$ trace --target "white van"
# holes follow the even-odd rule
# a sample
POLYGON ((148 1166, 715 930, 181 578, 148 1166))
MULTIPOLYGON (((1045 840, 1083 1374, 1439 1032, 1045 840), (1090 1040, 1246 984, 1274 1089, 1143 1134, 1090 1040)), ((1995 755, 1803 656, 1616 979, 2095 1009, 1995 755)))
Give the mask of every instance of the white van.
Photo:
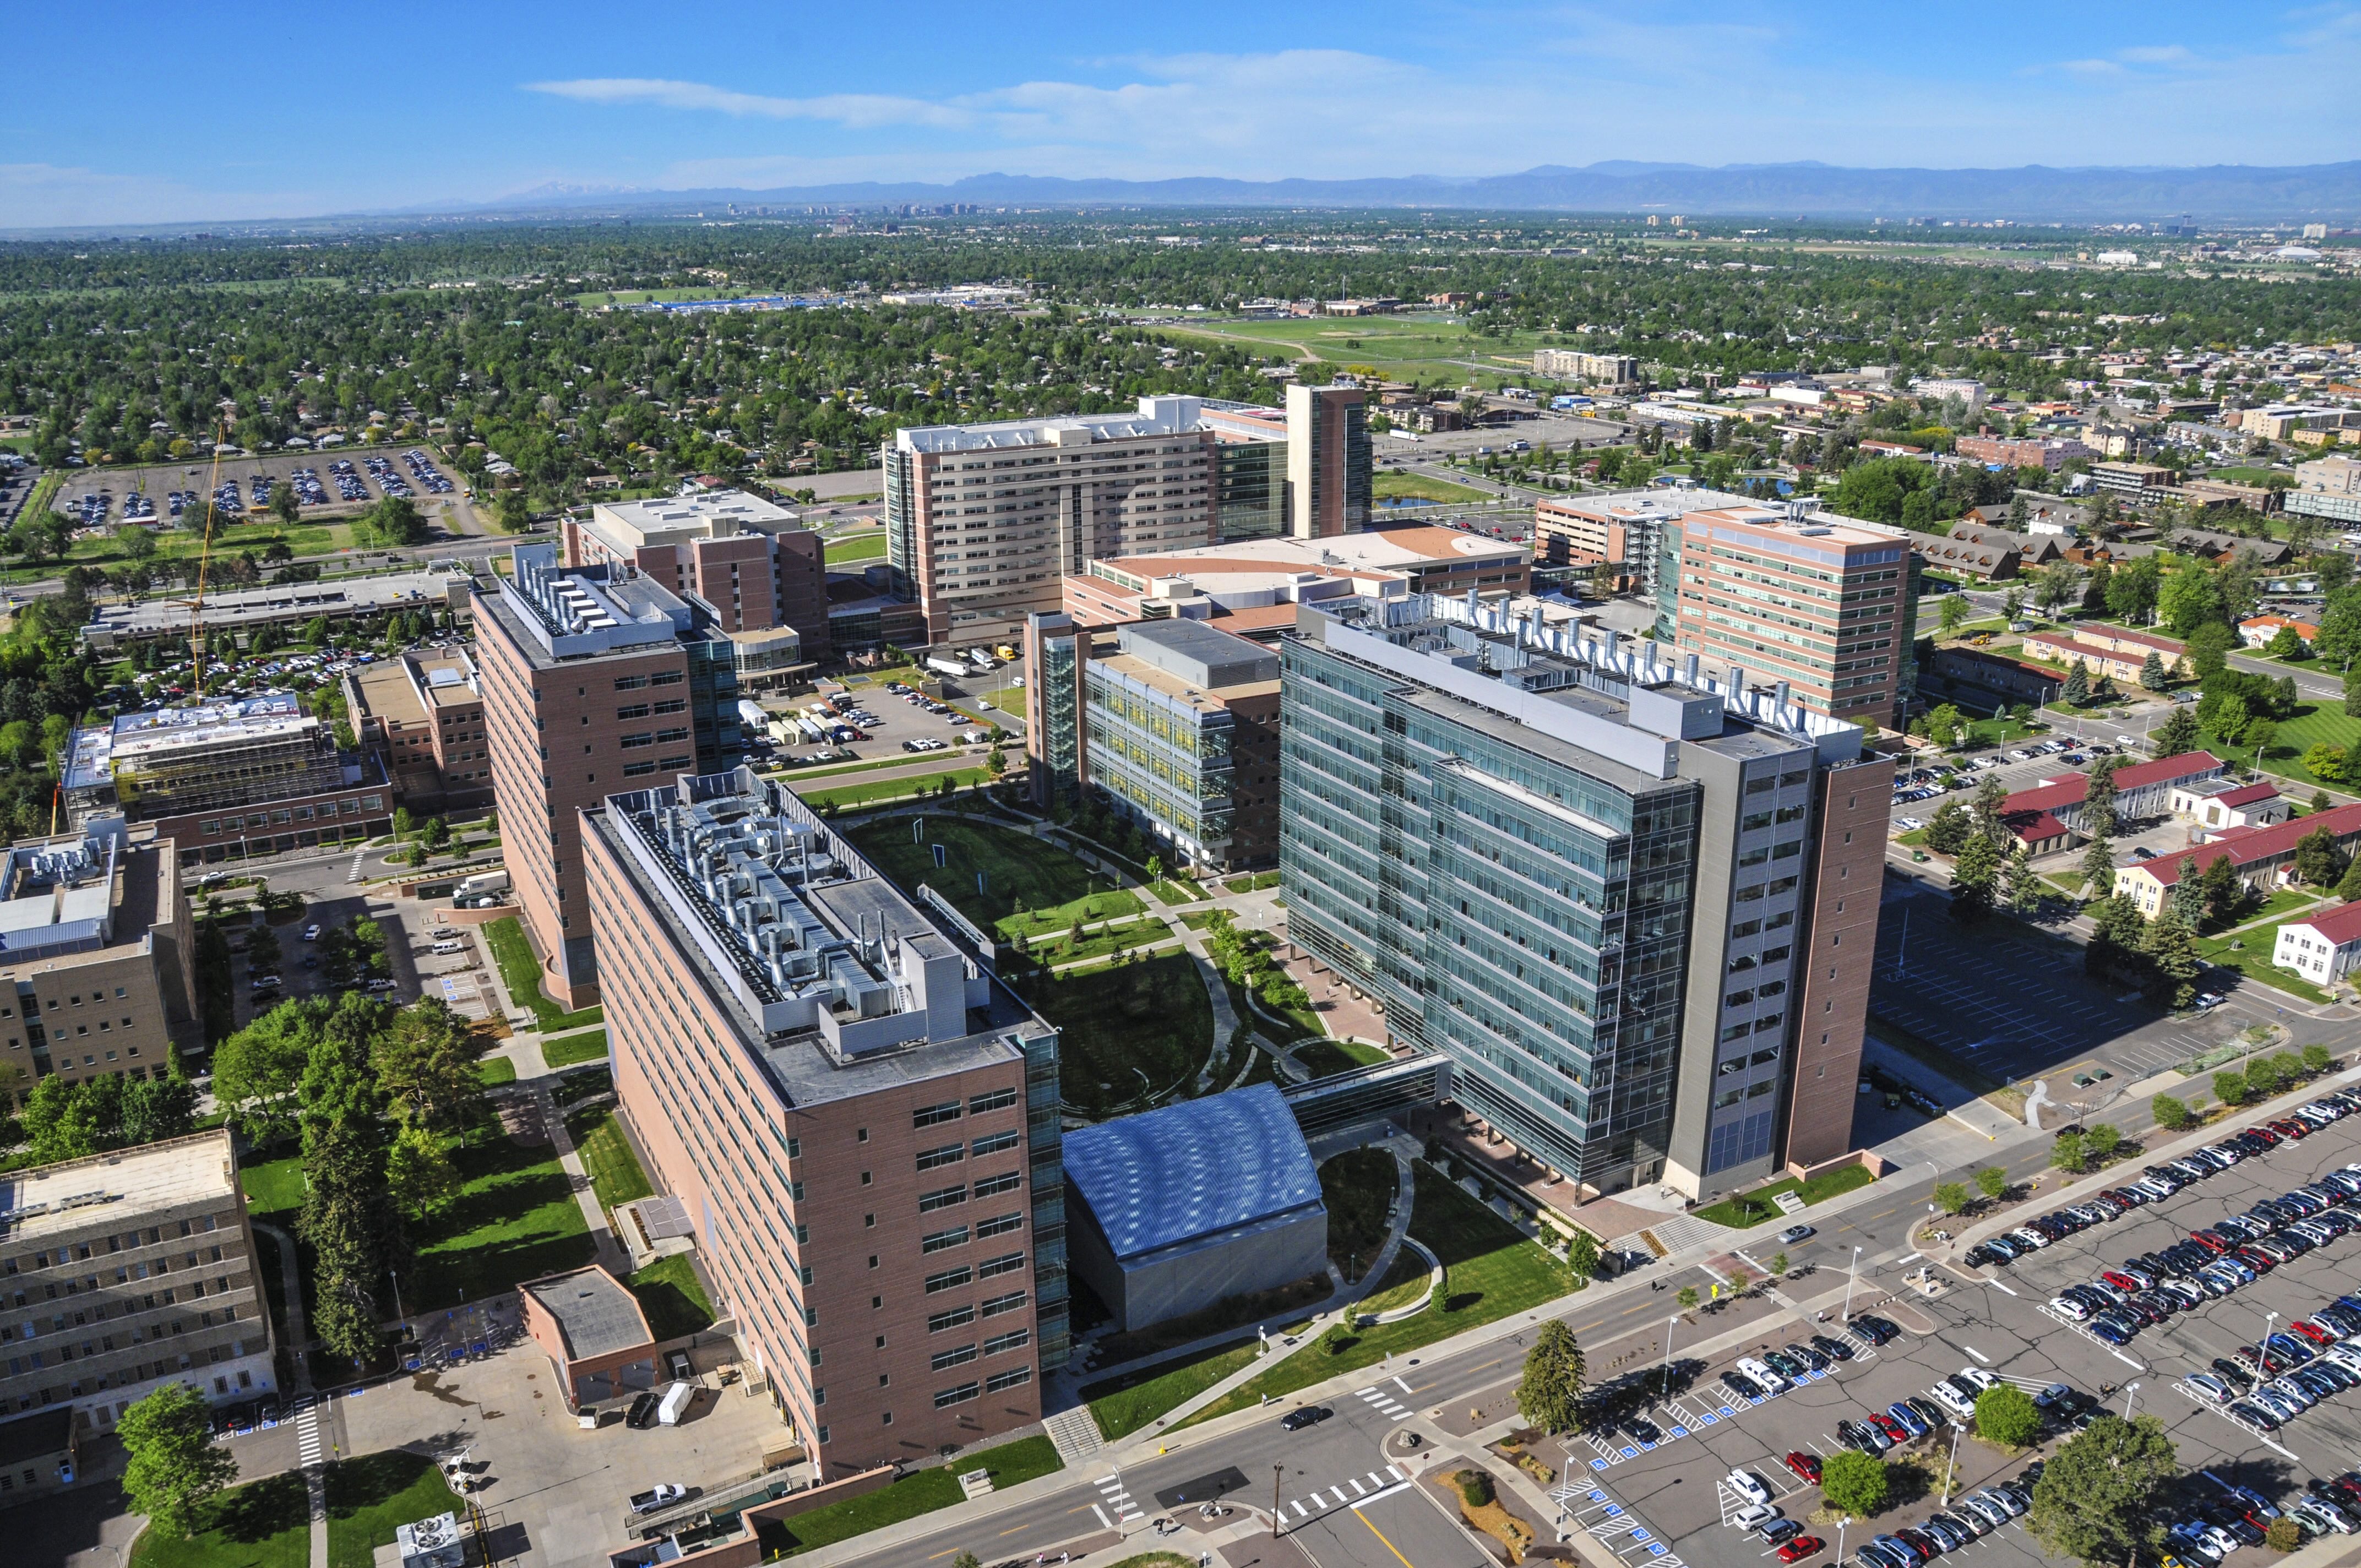
POLYGON ((659 1424, 673 1426, 679 1423, 694 1400, 697 1386, 685 1380, 674 1383, 667 1390, 658 1409, 657 1419, 659 1424))

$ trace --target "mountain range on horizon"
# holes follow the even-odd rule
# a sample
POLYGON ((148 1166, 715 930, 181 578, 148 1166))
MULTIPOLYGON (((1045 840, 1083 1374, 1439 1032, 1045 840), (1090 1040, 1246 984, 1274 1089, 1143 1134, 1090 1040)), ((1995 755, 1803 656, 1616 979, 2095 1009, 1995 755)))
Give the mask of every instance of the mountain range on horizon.
POLYGON ((653 208, 717 203, 859 206, 950 203, 1256 208, 1296 206, 1750 215, 1787 218, 2001 219, 2023 222, 2147 222, 2187 215, 2202 222, 2361 224, 2361 160, 2307 166, 2114 167, 1938 170, 1847 168, 1816 161, 1719 166, 1611 160, 1581 167, 1539 166, 1514 173, 1464 178, 1421 175, 1342 180, 1250 181, 1212 176, 1142 181, 989 173, 947 181, 864 181, 760 189, 716 187, 675 190, 553 183, 456 209, 409 208, 411 214, 455 210, 479 213, 653 208))

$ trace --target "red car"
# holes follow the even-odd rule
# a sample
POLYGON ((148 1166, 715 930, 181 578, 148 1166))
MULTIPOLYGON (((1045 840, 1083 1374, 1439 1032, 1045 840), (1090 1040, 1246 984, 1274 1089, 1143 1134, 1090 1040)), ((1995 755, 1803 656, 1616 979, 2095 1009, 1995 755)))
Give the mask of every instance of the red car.
POLYGON ((2211 1252, 2219 1255, 2230 1251, 2233 1245, 2224 1238, 2207 1231, 2199 1231, 2191 1234, 2190 1239, 2211 1252))
POLYGON ((1905 1444, 1912 1441, 1912 1434, 1897 1421, 1883 1414, 1872 1413, 1867 1420, 1897 1445, 1905 1444))
POLYGON ((1795 1451, 1785 1454, 1784 1464, 1803 1481, 1811 1485, 1819 1485, 1822 1473, 1821 1462, 1817 1456, 1802 1451, 1795 1451))
POLYGON ((2297 1321, 2290 1325, 2291 1330, 2315 1343, 2323 1346, 2336 1343, 2336 1336, 2310 1321, 2297 1321))
POLYGON ((2136 1293, 2143 1288, 2137 1281, 2126 1275, 2115 1270, 2109 1270, 2102 1273, 2099 1277, 2105 1283, 2127 1293, 2136 1293))
POLYGON ((1806 1535, 1798 1537, 1778 1549, 1777 1557, 1782 1563, 1793 1564, 1823 1549, 1825 1543, 1819 1539, 1806 1535))
POLYGON ((2313 1129, 2309 1124, 2291 1118, 2274 1122, 2269 1124, 2272 1130, 2291 1140, 2307 1136, 2313 1129))

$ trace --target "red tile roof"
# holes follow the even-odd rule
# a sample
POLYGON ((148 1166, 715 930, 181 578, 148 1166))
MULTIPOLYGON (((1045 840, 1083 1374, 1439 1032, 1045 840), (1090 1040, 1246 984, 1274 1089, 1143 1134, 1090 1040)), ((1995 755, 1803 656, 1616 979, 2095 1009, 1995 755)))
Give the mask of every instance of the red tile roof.
MULTIPOLYGON (((2209 752, 2196 751, 2123 767, 2114 773, 2115 787, 2119 795, 2135 789, 2220 772, 2224 763, 2209 752)), ((2011 795, 2003 801, 2000 808, 2004 816, 2027 811, 2053 811, 2082 803, 2087 794, 2088 774, 2075 773, 2011 795)))
POLYGON ((2146 863, 2146 870, 2166 889, 2178 883, 2183 861, 2193 861, 2201 872, 2226 854, 2240 868, 2290 852, 2309 834, 2325 828, 2340 839, 2361 835, 2361 802, 2272 825, 2235 828, 2224 831, 2212 842, 2180 854, 2167 852, 2146 863))
POLYGON ((2343 904, 2336 908, 2289 922, 2285 927, 2307 927, 2336 948, 2361 938, 2361 902, 2343 904))
POLYGON ((2257 783, 2211 797, 2213 802, 2225 806, 2235 807, 2277 798, 2280 793, 2276 785, 2268 783, 2257 783))

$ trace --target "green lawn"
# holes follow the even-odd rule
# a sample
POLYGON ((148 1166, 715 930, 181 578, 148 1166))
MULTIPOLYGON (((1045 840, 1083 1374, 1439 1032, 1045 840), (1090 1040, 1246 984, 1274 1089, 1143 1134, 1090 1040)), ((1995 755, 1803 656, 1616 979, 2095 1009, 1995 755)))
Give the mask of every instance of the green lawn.
POLYGON ((1791 1190, 1799 1191, 1807 1206, 1867 1185, 1875 1179, 1866 1168, 1856 1165, 1843 1167, 1802 1182, 1790 1177, 1696 1212, 1699 1217, 1725 1225, 1743 1228, 1781 1217, 1781 1212, 1772 1201, 1776 1193, 1791 1190))
POLYGON ((1281 875, 1277 870, 1231 878, 1223 884, 1228 893, 1238 894, 1278 887, 1281 875))
POLYGON ((457 1146, 451 1154, 465 1185, 453 1207, 435 1221, 412 1227, 412 1240, 419 1255, 415 1266, 401 1277, 404 1302, 421 1313, 484 1299, 533 1277, 578 1266, 596 1254, 569 1179, 550 1146, 526 1147, 497 1135, 478 1133, 477 1146, 457 1146))
POLYGON ((1204 902, 1209 895, 1202 886, 1189 879, 1169 876, 1150 883, 1150 890, 1160 901, 1169 905, 1204 902))
POLYGON ((845 830, 848 840, 883 872, 905 889, 930 884, 972 921, 1006 939, 1022 930, 1030 938, 1065 933, 1074 920, 1094 921, 1138 914, 1145 906, 1135 892, 1111 887, 1109 876, 1093 872, 1082 861, 1058 845, 1010 828, 946 815, 860 825, 845 830), (944 865, 937 867, 931 847, 940 844, 945 851, 944 865))
POLYGON ((2275 888, 2268 899, 2259 905, 2250 905, 2233 917, 2232 923, 2227 927, 2213 925, 2210 921, 2201 926, 2200 935, 2208 937, 2229 932, 2265 920, 2273 920, 2320 902, 2321 896, 2318 893, 2299 888, 2275 888))
MULTIPOLYGON (((2348 787, 2340 782, 2321 779, 2303 765, 2302 756, 2313 744, 2325 743, 2351 750, 2361 747, 2361 721, 2346 717, 2336 705, 2300 703, 2294 717, 2278 725, 2275 740, 2260 761, 2263 771, 2308 784, 2327 784, 2338 788, 2348 787)), ((2253 762, 2252 748, 2242 750, 2215 743, 2216 754, 2253 762)))
POLYGON ((213 1504, 211 1527, 186 1540, 168 1539, 153 1529, 141 1532, 130 1553, 130 1568, 307 1568, 310 1561, 309 1502, 302 1472, 288 1472, 224 1492, 213 1504))
POLYGON ((657 1343, 700 1332, 715 1321, 710 1301, 686 1254, 674 1254, 653 1263, 631 1275, 628 1283, 648 1318, 652 1333, 657 1343))
POLYGON ((539 1028, 546 1034, 603 1022, 603 1009, 596 1005, 568 1014, 544 993, 540 983, 541 970, 518 916, 508 916, 487 923, 480 928, 512 1000, 533 1012, 539 1028))
POLYGON ((516 1081, 517 1070, 514 1063, 510 1058, 488 1058, 478 1064, 478 1074, 482 1082, 489 1087, 516 1081))
POLYGON ((829 542, 825 547, 826 565, 832 567, 857 562, 882 560, 887 555, 888 542, 883 529, 829 542))
POLYGON ((1256 1358, 1258 1344, 1250 1338, 1246 1343, 1125 1378, 1115 1378, 1083 1387, 1081 1391, 1104 1437, 1110 1442, 1119 1440, 1244 1368, 1256 1358))
POLYGON ((2279 924, 2246 930, 2235 935, 2199 940, 2199 951, 2208 963, 2236 970, 2246 978, 2310 1002, 2325 1003, 2332 999, 2313 984, 2290 970, 2274 966, 2270 960, 2277 948, 2279 924), (2232 948, 2233 941, 2242 944, 2241 948, 2232 948))
POLYGON ((1167 952, 1025 983, 1023 992, 1042 1016, 1061 1031, 1060 1085, 1063 1102, 1092 1120, 1104 1119, 1152 1091, 1160 1094, 1179 1085, 1185 1098, 1212 1046, 1213 1012, 1193 958, 1186 952, 1167 952))
POLYGON ((1399 1191, 1399 1177, 1393 1155, 1380 1147, 1350 1150, 1323 1162, 1318 1169, 1323 1204, 1328 1212, 1327 1247, 1331 1261, 1347 1279, 1357 1278, 1356 1268, 1372 1263, 1389 1231, 1388 1212, 1399 1191))
POLYGON ((939 791, 943 780, 950 779, 962 791, 991 781, 993 776, 986 766, 945 771, 895 780, 888 780, 816 790, 796 790, 815 812, 832 806, 840 810, 903 798, 918 793, 922 787, 929 793, 939 791))
POLYGON ((1004 714, 1023 718, 1025 711, 1025 688, 1012 685, 982 693, 974 699, 1004 714))
POLYGON ((1328 1076, 1389 1060, 1389 1055, 1382 1048, 1357 1041, 1321 1038, 1304 1045, 1295 1052, 1295 1058, 1316 1078, 1328 1076))
POLYGON ((1373 499, 1381 501, 1390 499, 1410 499, 1448 503, 1492 499, 1491 492, 1417 474, 1386 471, 1373 476, 1373 499))
POLYGON ((1093 928, 1086 932, 1080 944, 1062 935, 1047 941, 1028 938, 1028 953, 1040 961, 1053 965, 1082 961, 1164 940, 1171 935, 1170 927, 1162 920, 1148 917, 1093 928))
POLYGON ((1332 1376, 1379 1363, 1389 1354, 1400 1355, 1490 1321, 1554 1300, 1583 1287, 1570 1268, 1422 1162, 1416 1167, 1416 1194, 1410 1232, 1433 1250, 1445 1267, 1445 1281, 1437 1304, 1413 1317, 1358 1332, 1339 1325, 1192 1415, 1186 1425, 1257 1405, 1266 1394, 1274 1399, 1332 1376))
POLYGON ((251 1215, 266 1222, 283 1225, 291 1223, 295 1212, 301 1208, 305 1190, 300 1156, 291 1155, 280 1157, 250 1162, 241 1167, 240 1177, 251 1215))
POLYGON ((602 1207, 611 1212, 617 1206, 653 1195, 653 1190, 610 1108, 600 1105, 577 1111, 567 1117, 567 1129, 602 1207))
POLYGON ((434 1461, 425 1455, 390 1450, 330 1465, 324 1478, 328 1520, 328 1568, 372 1568, 377 1547, 392 1545, 397 1526, 459 1509, 461 1501, 449 1488, 434 1461))
POLYGON ((554 1038, 544 1036, 539 1047, 545 1065, 554 1069, 605 1058, 609 1053, 608 1031, 602 1027, 554 1038))
POLYGON ((989 1472, 995 1490, 1004 1490, 1061 1468, 1053 1445, 1048 1436, 1035 1436, 954 1459, 947 1464, 913 1470, 887 1487, 797 1515, 763 1531, 766 1557, 807 1552, 964 1501, 956 1475, 980 1468, 989 1472))

